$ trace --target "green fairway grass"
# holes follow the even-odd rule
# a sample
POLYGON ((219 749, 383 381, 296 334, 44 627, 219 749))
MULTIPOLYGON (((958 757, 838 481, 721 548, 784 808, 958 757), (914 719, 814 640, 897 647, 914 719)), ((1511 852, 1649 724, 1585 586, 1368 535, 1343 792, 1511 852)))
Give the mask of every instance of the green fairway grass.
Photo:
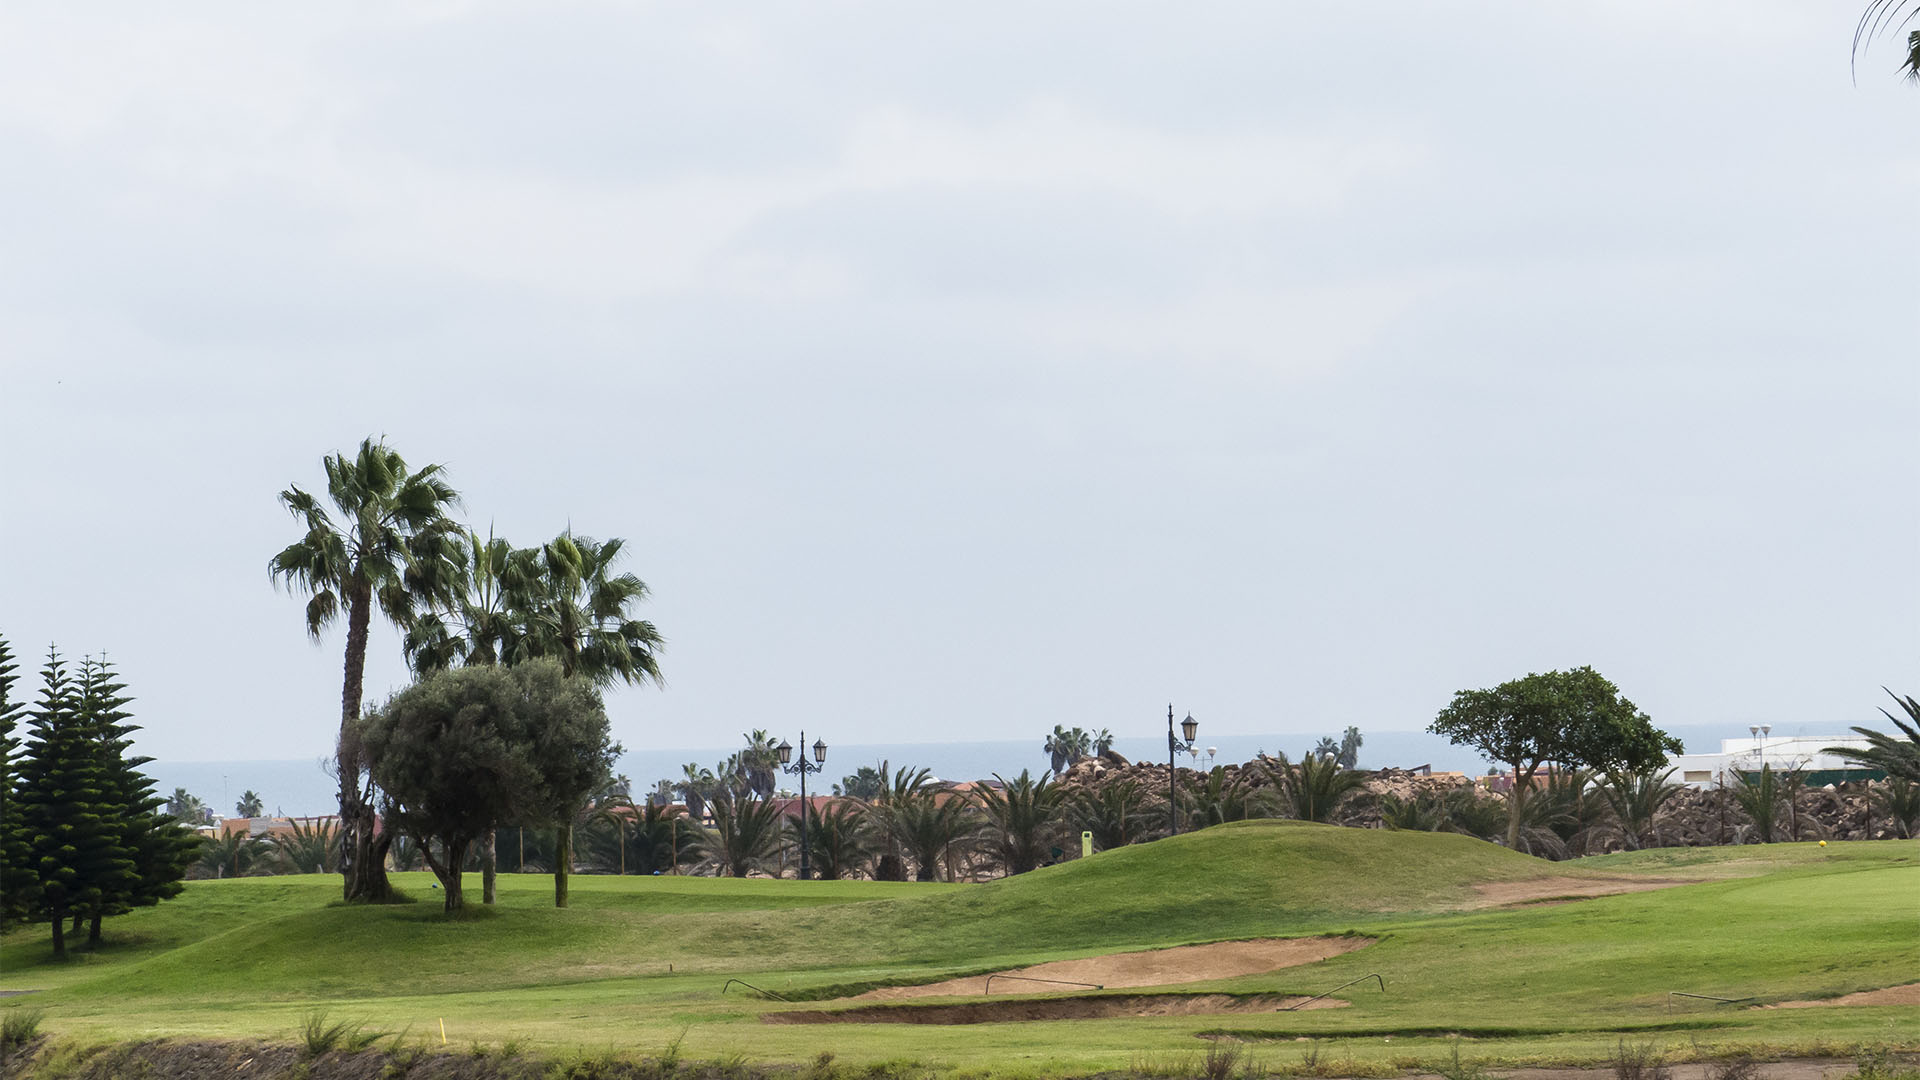
POLYGON ((265 878, 193 883, 180 899, 108 922, 108 947, 64 965, 48 961, 44 928, 17 927, 0 939, 0 989, 38 991, 0 1005, 43 1009, 50 1032, 87 1039, 163 1036, 288 1038, 313 1011, 431 1036, 461 1047, 517 1042, 558 1052, 589 1048, 650 1055, 679 1040, 682 1054, 799 1063, 828 1050, 847 1063, 916 1061, 928 1069, 1045 1075, 1127 1068, 1205 1051, 1207 1036, 1231 1035, 1269 1070, 1301 1069, 1305 1052, 1363 1073, 1443 1061, 1457 1044, 1465 1058, 1513 1063, 1599 1061, 1627 1037, 1682 1054, 1836 1051, 1873 1042, 1916 1049, 1920 1007, 1769 1010, 1669 997, 1671 991, 1766 1001, 1827 997, 1920 979, 1920 843, 1873 842, 1653 851, 1550 864, 1466 837, 1262 821, 1223 826, 979 885, 582 876, 574 878, 573 907, 553 909, 550 877, 503 875, 496 906, 449 921, 426 874, 396 877, 421 903, 386 907, 339 906, 337 877, 265 878), (1349 1007, 1314 1011, 937 1026, 898 1024, 767 1025, 757 1019, 765 1010, 847 1008, 830 998, 862 989, 1126 950, 1247 938, 1351 932, 1375 938, 1373 945, 1312 965, 1161 990, 1313 995, 1376 971, 1386 980, 1340 991, 1349 1007), (1475 885, 1534 881, 1543 896, 1594 881, 1686 881, 1683 885, 1563 903, 1485 907, 1475 885), (755 994, 754 986, 794 1000, 787 1005, 755 994))

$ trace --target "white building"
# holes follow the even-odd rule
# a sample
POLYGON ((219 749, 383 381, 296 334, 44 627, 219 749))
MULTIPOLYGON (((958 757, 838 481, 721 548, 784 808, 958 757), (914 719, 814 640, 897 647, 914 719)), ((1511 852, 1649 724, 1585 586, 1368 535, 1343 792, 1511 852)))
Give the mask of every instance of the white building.
POLYGON ((1810 786, 1819 786, 1845 779, 1882 778, 1884 773, 1855 765, 1838 755, 1821 752, 1828 747, 1867 748, 1868 742, 1857 735, 1811 736, 1772 736, 1765 728, 1756 728, 1750 737, 1721 740, 1721 752, 1672 756, 1668 762, 1675 771, 1674 778, 1692 788, 1711 788, 1724 777, 1726 783, 1738 783, 1738 773, 1759 771, 1766 764, 1776 772, 1801 770, 1810 786))

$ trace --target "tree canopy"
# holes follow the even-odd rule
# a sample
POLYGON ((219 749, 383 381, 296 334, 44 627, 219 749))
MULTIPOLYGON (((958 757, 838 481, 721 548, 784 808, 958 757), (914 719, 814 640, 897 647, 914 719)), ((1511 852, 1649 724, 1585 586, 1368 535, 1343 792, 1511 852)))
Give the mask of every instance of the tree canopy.
POLYGON ((1650 718, 1622 695, 1616 686, 1590 666, 1533 674, 1486 689, 1458 691, 1428 730, 1479 752, 1483 757, 1513 766, 1515 783, 1509 799, 1509 846, 1517 846, 1523 801, 1537 771, 1548 763, 1601 771, 1640 771, 1664 765, 1668 755, 1682 752, 1680 741, 1653 727, 1650 718))

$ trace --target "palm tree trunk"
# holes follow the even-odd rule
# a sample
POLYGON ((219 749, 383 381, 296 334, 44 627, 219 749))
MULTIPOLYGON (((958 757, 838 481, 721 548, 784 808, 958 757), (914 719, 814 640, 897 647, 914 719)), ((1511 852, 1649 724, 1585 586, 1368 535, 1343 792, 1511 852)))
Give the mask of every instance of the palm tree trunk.
POLYGON ((572 836, 573 828, 571 820, 565 820, 557 826, 554 875, 556 907, 565 908, 569 906, 569 880, 572 849, 572 836))
POLYGON ((348 596, 348 631, 343 675, 342 718, 336 760, 340 784, 340 806, 343 834, 342 861, 345 900, 381 903, 391 901, 391 887, 385 872, 384 857, 388 843, 376 843, 374 834, 375 812, 368 795, 360 787, 360 773, 366 763, 354 728, 364 687, 364 671, 371 615, 371 586, 362 580, 351 583, 348 596))

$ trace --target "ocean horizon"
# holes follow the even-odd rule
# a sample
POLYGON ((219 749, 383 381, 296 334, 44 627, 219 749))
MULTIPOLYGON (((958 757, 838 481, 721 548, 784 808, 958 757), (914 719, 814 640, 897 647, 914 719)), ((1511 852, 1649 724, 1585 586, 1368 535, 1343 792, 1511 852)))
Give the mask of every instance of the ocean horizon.
MULTIPOLYGON (((244 791, 256 791, 272 816, 318 816, 337 811, 337 784, 324 770, 328 758, 313 758, 221 761, 152 761, 144 768, 163 797, 182 787, 222 814, 230 815, 244 791)), ((909 742, 830 744, 824 773, 809 777, 809 791, 824 793, 862 766, 926 767, 940 780, 969 780, 1016 775, 1024 769, 1038 775, 1051 767, 1040 738, 967 742, 909 742)), ((1363 769, 1431 767, 1437 771, 1486 772, 1490 764, 1474 752, 1424 731, 1364 731, 1359 763, 1363 769)), ((1260 754, 1283 752, 1296 759, 1324 734, 1337 738, 1340 732, 1239 734, 1208 737, 1204 731, 1197 742, 1198 756, 1180 755, 1182 768, 1245 763, 1260 754)), ((661 779, 678 780, 689 762, 712 769, 739 746, 626 750, 615 770, 628 778, 637 798, 661 779)), ((1664 728, 1691 747, 1717 749, 1720 740, 1745 736, 1733 725, 1683 725, 1664 728)), ((1131 760, 1165 761, 1167 749, 1164 734, 1116 739, 1113 749, 1131 760)), ((798 790, 798 777, 782 777, 783 787, 798 790)))

